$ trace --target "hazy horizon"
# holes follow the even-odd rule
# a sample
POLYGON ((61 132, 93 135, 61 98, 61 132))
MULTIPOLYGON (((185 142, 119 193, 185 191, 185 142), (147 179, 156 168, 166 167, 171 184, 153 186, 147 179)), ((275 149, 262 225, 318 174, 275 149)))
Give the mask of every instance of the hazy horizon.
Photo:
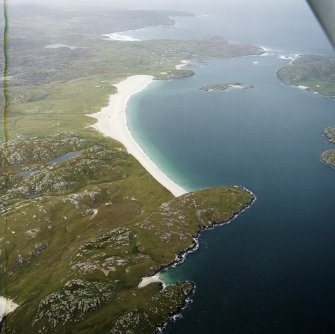
POLYGON ((154 2, 151 0, 142 0, 138 1, 130 0, 94 0, 70 0, 48 1, 47 4, 45 0, 13 0, 8 4, 35 4, 54 7, 88 7, 115 7, 127 9, 165 10, 179 10, 198 11, 229 10, 233 9, 242 11, 246 9, 254 11, 260 11, 269 10, 269 8, 273 8, 273 10, 278 10, 290 12, 297 9, 308 8, 307 2, 303 0, 285 0, 275 3, 271 0, 224 0, 220 1, 216 0, 197 0, 196 2, 191 0, 161 0, 154 2))
POLYGON ((150 0, 141 0, 137 1, 133 0, 64 0, 53 1, 37 0, 11 0, 9 4, 13 5, 20 4, 32 4, 53 7, 78 8, 79 7, 106 7, 136 10, 179 10, 191 12, 195 14, 213 14, 221 17, 226 26, 240 30, 242 33, 244 28, 248 34, 250 29, 256 34, 261 34, 261 31, 268 30, 277 33, 281 30, 285 31, 289 34, 293 33, 308 33, 311 29, 317 33, 321 32, 322 29, 313 14, 308 4, 305 0, 285 0, 278 2, 274 2, 271 0, 224 0, 220 1, 216 0, 160 0, 153 2, 150 0))

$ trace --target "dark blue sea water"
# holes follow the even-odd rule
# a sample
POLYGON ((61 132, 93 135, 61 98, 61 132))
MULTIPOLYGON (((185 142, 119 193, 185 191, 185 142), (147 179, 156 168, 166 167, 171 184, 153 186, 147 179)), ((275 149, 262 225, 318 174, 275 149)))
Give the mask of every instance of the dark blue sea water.
MULTIPOLYGON (((335 123, 335 101, 297 88, 283 86, 276 78, 275 70, 290 63, 274 55, 265 57, 248 57, 209 61, 208 65, 193 64, 196 75, 190 78, 153 83, 149 88, 131 99, 128 110, 129 126, 139 142, 153 159, 174 179, 189 190, 222 185, 244 185, 256 194, 258 202, 229 225, 201 233, 199 250, 189 256, 185 262, 163 274, 166 281, 192 280, 197 285, 193 300, 181 319, 167 327, 166 333, 226 333, 230 334, 261 333, 315 333, 328 334, 335 332, 335 319, 333 315, 335 307, 335 201, 335 171, 320 162, 320 153, 335 146, 326 141, 322 134, 324 128, 335 123), (205 84, 232 81, 255 85, 254 89, 232 89, 227 91, 205 92, 198 89, 205 84)), ((310 53, 327 47, 327 43, 319 43, 310 53)), ((285 49, 301 51, 301 46, 285 49)), ((281 45, 271 45, 280 50, 281 45)))

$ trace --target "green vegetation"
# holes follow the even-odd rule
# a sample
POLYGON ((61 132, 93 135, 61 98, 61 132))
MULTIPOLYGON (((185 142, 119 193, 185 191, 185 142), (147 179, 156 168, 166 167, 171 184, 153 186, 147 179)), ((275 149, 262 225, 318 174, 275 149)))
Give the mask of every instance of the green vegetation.
POLYGON ((330 126, 332 127, 327 127, 324 131, 324 133, 330 142, 331 142, 335 143, 335 126, 330 126))
POLYGON ((239 83, 224 83, 220 84, 208 84, 204 86, 201 87, 200 90, 208 91, 219 90, 223 91, 237 86, 239 87, 242 85, 239 83))
POLYGON ((332 97, 335 97, 335 58, 333 57, 317 55, 303 55, 298 58, 289 66, 281 68, 277 72, 277 76, 284 84, 289 85, 299 86, 299 85, 308 87, 308 90, 319 93, 321 95, 332 97))
POLYGON ((335 168, 335 149, 329 149, 331 150, 326 150, 326 151, 322 153, 321 157, 321 161, 325 163, 325 164, 330 166, 331 167, 335 168))
POLYGON ((219 90, 223 91, 236 87, 245 89, 249 89, 254 88, 254 85, 250 84, 251 85, 244 85, 238 82, 234 82, 236 83, 226 83, 212 84, 208 84, 204 86, 201 87, 200 90, 208 91, 219 90))
MULTIPOLYGON (((322 153, 321 157, 321 161, 330 166, 331 167, 335 168, 335 149, 330 149, 322 153)), ((324 133, 327 138, 330 142, 335 143, 335 126, 331 126, 333 127, 327 127, 324 131, 324 133)))
MULTIPOLYGON (((306 90, 317 93, 324 96, 335 98, 335 58, 333 57, 316 55, 303 55, 297 59, 289 66, 281 68, 277 72, 277 76, 284 84, 297 86, 301 85, 307 87, 306 90)), ((335 168, 335 150, 331 149, 322 153, 321 157, 321 161, 330 166, 335 168)), ((325 135, 331 142, 335 142, 335 127, 329 127, 324 130, 325 135)))
MULTIPOLYGON (((10 103, 9 113, 11 117, 10 123, 12 136, 20 135, 29 138, 37 128, 40 135, 55 134, 61 131, 86 131, 88 125, 93 124, 94 120, 83 115, 95 112, 107 104, 108 96, 116 91, 113 84, 130 75, 143 74, 153 75, 158 79, 165 79, 180 78, 193 75, 193 71, 188 69, 176 70, 175 65, 185 58, 196 61, 214 55, 220 57, 228 57, 260 52, 256 47, 233 46, 223 39, 216 38, 209 40, 187 41, 153 41, 133 42, 105 41, 97 38, 93 41, 86 40, 85 45, 89 48, 84 51, 70 50, 66 48, 50 49, 42 49, 32 52, 26 51, 29 62, 29 67, 12 64, 10 68, 10 73, 19 73, 12 76, 9 89, 10 103)), ((13 51, 13 56, 20 58, 22 50, 17 50, 17 53, 13 51)))
MULTIPOLYGON (((129 10, 105 8, 84 8, 79 7, 71 9, 52 8, 45 6, 28 4, 24 5, 10 5, 9 11, 11 34, 15 34, 23 40, 19 43, 23 46, 29 46, 29 40, 35 41, 37 36, 40 40, 61 37, 68 35, 96 35, 115 32, 137 29, 150 26, 167 25, 172 25, 176 22, 169 17, 171 13, 162 11, 138 10, 129 10), (25 27, 29 27, 29 29, 21 29, 25 27)), ((179 12, 179 15, 183 16, 192 14, 179 12)))
MULTIPOLYGON (((173 20, 168 17, 168 12, 109 10, 82 11, 60 10, 52 10, 47 7, 30 6, 11 6, 10 11, 9 85, 7 89, 10 105, 7 112, 11 138, 22 136, 26 138, 36 135, 58 134, 61 130, 85 134, 89 132, 86 128, 95 121, 83 115, 95 112, 107 104, 108 96, 115 92, 114 84, 131 75, 142 74, 152 75, 159 79, 181 78, 194 75, 190 69, 176 70, 175 66, 183 59, 196 61, 211 57, 225 57, 242 56, 250 54, 259 54, 263 52, 260 48, 250 45, 242 45, 232 44, 220 37, 202 40, 181 41, 177 40, 156 40, 136 42, 128 42, 105 40, 101 34, 138 28, 153 25, 172 24, 173 20), (54 48, 44 48, 49 45, 59 46, 54 48)), ((0 108, 4 103, 2 94, 0 94, 0 108)), ((0 127, 3 128, 4 119, 0 118, 0 127)), ((0 47, 4 46, 0 36, 0 47)), ((4 139, 4 134, 0 134, 0 140, 4 139)), ((1 79, 0 88, 4 85, 1 79)), ((179 15, 188 15, 186 12, 179 15)))
MULTIPOLYGON (((194 238, 201 229, 216 223, 229 221, 233 216, 252 202, 253 196, 243 189, 226 187, 200 191, 175 198, 151 177, 125 149, 120 143, 103 137, 90 127, 95 121, 85 115, 99 111, 107 103, 109 95, 116 92, 115 83, 128 76, 136 74, 152 74, 158 79, 180 78, 194 74, 191 70, 176 70, 175 66, 183 59, 198 60, 213 57, 230 57, 262 53, 259 48, 248 45, 234 45, 221 38, 191 41, 158 41, 124 42, 103 40, 100 34, 152 25, 173 23, 165 12, 118 11, 74 12, 27 6, 11 7, 9 81, 9 102, 8 119, 0 119, 0 128, 8 123, 11 140, 0 143, 0 254, 1 296, 12 298, 20 305, 5 321, 5 333, 151 333, 180 308, 193 288, 192 282, 182 282, 163 288, 158 282, 141 289, 137 288, 141 278, 155 273, 175 260, 176 255, 192 247, 194 238), (51 44, 65 44, 57 48, 44 48, 51 44)), ((0 108, 4 103, 0 95, 0 108)))
POLYGON ((3 235, 1 242, 1 259, 2 295, 9 296, 21 305, 6 321, 6 333, 22 332, 29 333, 70 332, 91 333, 93 327, 96 332, 111 330, 124 332, 131 327, 148 329, 143 332, 153 332, 158 324, 163 323, 170 314, 176 312, 192 289, 192 283, 179 283, 162 290, 159 284, 152 284, 142 289, 136 288, 142 277, 154 274, 160 268, 173 262, 176 254, 189 248, 199 230, 214 223, 227 221, 252 201, 252 195, 239 188, 222 188, 206 190, 175 198, 147 174, 141 166, 117 144, 102 138, 99 142, 69 134, 61 134, 54 137, 24 141, 14 141, 2 144, 0 190, 2 207, 1 224, 3 235), (50 161, 69 152, 77 152, 77 156, 55 163, 50 161), (129 322, 123 321, 132 314, 137 316, 129 322), (20 176, 22 171, 27 172, 25 176, 20 176))

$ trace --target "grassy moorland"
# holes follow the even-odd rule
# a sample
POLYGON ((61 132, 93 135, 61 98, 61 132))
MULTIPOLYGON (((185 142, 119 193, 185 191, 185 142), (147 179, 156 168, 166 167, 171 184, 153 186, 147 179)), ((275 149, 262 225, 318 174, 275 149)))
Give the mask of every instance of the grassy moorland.
POLYGON ((298 58, 289 66, 281 68, 277 72, 277 76, 284 84, 289 85, 299 86, 299 85, 307 87, 306 89, 320 94, 324 96, 335 97, 335 57, 316 55, 303 55, 298 58))
MULTIPOLYGON (((39 49, 27 53, 28 65, 24 65, 18 61, 10 66, 12 76, 9 89, 12 135, 30 136, 34 134, 33 129, 38 129, 40 135, 55 134, 61 129, 65 131, 71 131, 83 129, 88 125, 92 124, 93 120, 83 115, 95 112, 107 104, 108 96, 116 91, 113 84, 131 75, 140 74, 154 75, 157 79, 180 78, 194 74, 190 69, 176 70, 175 65, 185 58, 196 61, 200 59, 212 57, 230 57, 262 52, 257 48, 252 46, 233 45, 221 38, 215 38, 207 40, 175 41, 174 40, 133 42, 107 41, 97 38, 93 41, 88 39, 83 44, 87 49, 71 50, 67 48, 49 49, 39 49)), ((20 58, 21 50, 13 52, 13 58, 20 58)), ((72 45, 73 41, 67 41, 72 45)))
MULTIPOLYGON (((193 288, 192 282, 182 282, 163 288, 157 282, 139 290, 138 285, 142 277, 151 275, 173 262, 178 254, 192 247, 193 239, 201 229, 219 222, 226 222, 252 202, 253 196, 241 188, 224 187, 200 191, 175 198, 146 172, 133 157, 127 154, 120 143, 103 137, 88 126, 95 121, 85 115, 97 111, 107 103, 108 96, 116 92, 115 83, 132 74, 152 74, 158 79, 180 78, 194 74, 191 70, 176 70, 175 65, 183 59, 198 60, 213 57, 228 57, 262 53, 257 47, 231 44, 221 38, 192 41, 160 41, 124 42, 103 40, 100 34, 152 25, 173 23, 165 12, 111 11, 103 19, 99 10, 93 13, 53 10, 38 7, 20 6, 11 9, 10 52, 7 120, 0 119, 1 130, 7 123, 10 140, 6 142, 2 133, 0 148, 0 272, 1 278, 0 295, 10 298, 20 305, 5 321, 5 333, 151 333, 181 307, 193 288), (59 48, 44 48, 51 44, 65 44, 59 48)), ((0 107, 4 107, 4 96, 1 94, 0 107)))
MULTIPOLYGON (((187 41, 171 40, 156 40, 136 42, 127 42, 104 40, 101 34, 153 25, 174 23, 165 12, 105 10, 96 12, 53 10, 41 7, 20 6, 11 8, 9 36, 8 40, 9 52, 8 75, 10 79, 8 91, 10 105, 9 112, 12 139, 17 135, 27 137, 36 134, 37 129, 37 135, 56 134, 60 131, 81 131, 94 120, 83 116, 98 110, 106 104, 109 95, 115 92, 114 84, 122 79, 135 74, 151 74, 157 79, 183 78, 194 74, 190 69, 176 70, 175 66, 183 59, 196 61, 213 57, 229 57, 263 53, 259 48, 251 45, 240 45, 228 43, 225 39, 219 37, 205 40, 191 40, 187 41), (63 45, 57 48, 45 48, 49 45, 63 45)), ((4 96, 0 93, 0 107, 3 103, 4 96)), ((3 41, 0 36, 0 45, 3 49, 3 41)), ((4 84, 0 79, 0 89, 4 84)), ((4 63, 0 62, 0 71, 4 63)), ((0 127, 4 119, 0 119, 0 127)))
MULTIPOLYGON (((318 93, 318 94, 332 98, 335 98, 335 58, 333 57, 317 55, 303 55, 297 59, 289 66, 281 68, 277 72, 277 76, 284 84, 296 86, 304 86, 309 91, 318 93)), ((335 150, 331 149, 322 153, 321 157, 321 161, 330 166, 335 168, 335 150)), ((335 127, 329 127, 324 130, 325 135, 331 142, 335 142, 335 127)))
POLYGON ((72 51, 66 48, 54 49, 42 49, 30 63, 36 62, 33 69, 27 68, 27 72, 19 68, 17 76, 13 76, 10 88, 10 108, 12 135, 30 136, 34 134, 34 129, 39 128, 39 135, 55 134, 61 131, 80 131, 95 121, 84 115, 95 112, 107 104, 108 96, 115 92, 114 84, 130 75, 141 74, 149 74, 154 76, 158 79, 180 78, 194 74, 190 69, 176 70, 175 65, 185 58, 194 60, 211 57, 213 53, 217 57, 226 57, 235 55, 243 55, 249 52, 254 53, 258 52, 258 48, 236 46, 235 52, 233 46, 222 39, 217 38, 207 41, 152 41, 125 43, 125 42, 97 40, 92 47, 92 50, 74 60, 68 60, 72 51), (52 67, 53 61, 63 57, 69 61, 62 63, 62 68, 56 69, 52 67), (41 58, 46 60, 47 64, 38 64, 41 58))
POLYGON ((111 331, 115 333, 133 329, 135 333, 154 332, 155 328, 179 309, 192 289, 191 282, 181 282, 162 290, 159 284, 152 284, 142 289, 136 288, 142 277, 154 274, 159 268, 173 262, 176 254, 191 247, 195 237, 200 229, 213 223, 227 221, 252 201, 252 195, 239 188, 220 188, 200 191, 175 198, 161 186, 129 155, 117 144, 102 138, 98 140, 87 139, 69 134, 61 134, 56 136, 26 141, 12 141, 1 145, 1 162, 3 172, 0 178, 1 226, 1 260, 2 294, 12 298, 21 306, 6 319, 6 333, 23 332, 27 333, 74 332, 86 333, 111 331), (70 158, 56 163, 52 160, 69 152, 77 152, 70 158))

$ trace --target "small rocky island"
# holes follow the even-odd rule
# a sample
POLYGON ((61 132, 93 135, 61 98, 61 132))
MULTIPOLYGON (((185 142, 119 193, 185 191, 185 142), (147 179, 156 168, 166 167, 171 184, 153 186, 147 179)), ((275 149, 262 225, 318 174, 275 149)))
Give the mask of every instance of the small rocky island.
POLYGON ((227 83, 209 84, 205 85, 200 88, 200 90, 207 91, 207 92, 214 91, 225 91, 229 89, 234 88, 249 89, 254 88, 256 87, 252 84, 249 84, 245 85, 241 83, 237 82, 232 82, 234 83, 227 83))
MULTIPOLYGON (((321 157, 321 161, 327 165, 333 168, 335 168, 335 149, 329 149, 322 153, 321 157)), ((335 125, 333 126, 328 127, 324 130, 324 134, 329 141, 333 143, 335 143, 335 125)))
POLYGON ((325 164, 333 168, 335 168, 335 149, 329 149, 322 153, 321 157, 321 161, 325 164))

